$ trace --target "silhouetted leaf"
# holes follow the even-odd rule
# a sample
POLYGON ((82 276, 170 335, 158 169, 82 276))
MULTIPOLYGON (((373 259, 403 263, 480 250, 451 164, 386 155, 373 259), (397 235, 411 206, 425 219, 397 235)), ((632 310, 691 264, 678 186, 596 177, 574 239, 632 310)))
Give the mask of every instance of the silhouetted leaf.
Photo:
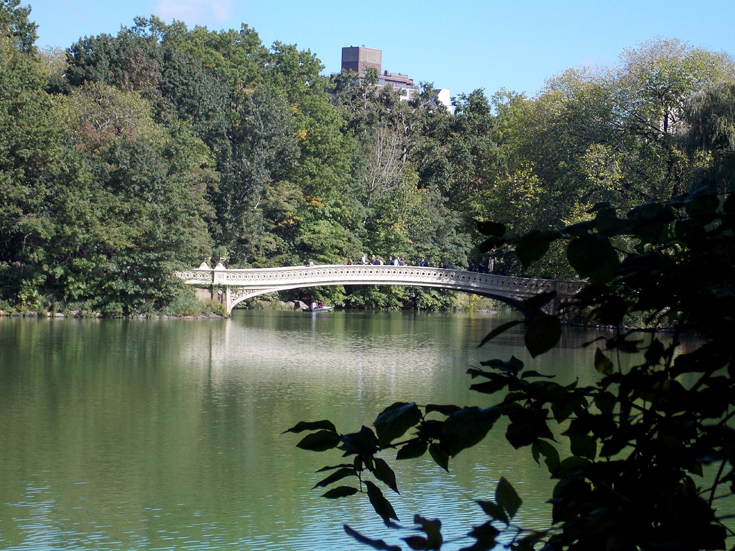
POLYGON ((522 503, 522 501, 513 487, 504 477, 501 477, 496 488, 495 498, 497 503, 504 509, 510 518, 514 517, 522 503))
POLYGON ((501 533, 489 522, 475 527, 467 534, 477 540, 472 546, 460 549, 460 551, 488 551, 494 549, 497 543, 497 536, 501 533))
POLYGON ((543 316, 532 321, 528 327, 524 338, 526 347, 533 358, 555 347, 560 338, 562 330, 560 320, 554 316, 543 316))
POLYGON ((495 370, 503 372, 516 374, 523 369, 524 365, 523 362, 514 356, 511 356, 510 360, 504 361, 498 359, 494 359, 479 363, 484 366, 491 367, 495 370))
POLYGON ((539 464, 539 457, 543 454, 545 463, 551 475, 553 476, 559 467, 560 461, 560 457, 558 451, 552 443, 540 438, 532 443, 532 454, 535 461, 539 464))
POLYGON ((685 201, 685 207, 687 214, 691 217, 696 217, 716 213, 716 212, 720 204, 719 198, 715 195, 708 194, 704 195, 696 195, 691 197, 685 201))
POLYGON ((617 402, 615 395, 609 392, 605 391, 606 392, 600 392, 595 398, 595 404, 600 411, 604 414, 611 414, 614 412, 615 406, 617 402))
POLYGON ((576 456, 590 459, 594 459, 596 457, 597 449, 597 439, 589 435, 579 434, 569 434, 571 452, 576 456))
POLYGON ((459 406, 453 405, 442 405, 430 404, 425 407, 426 413, 437 412, 441 413, 447 416, 452 414, 461 409, 459 406))
POLYGON ((342 437, 342 447, 346 453, 355 453, 367 458, 373 456, 379 449, 377 437, 370 428, 363 426, 359 432, 347 434, 342 437))
POLYGON ((330 431, 336 433, 336 429, 332 422, 328 420, 320 420, 322 421, 308 422, 300 422, 293 427, 284 431, 284 434, 288 432, 298 433, 307 430, 314 430, 321 429, 330 431))
POLYGON ((351 467, 347 468, 342 468, 336 471, 329 476, 317 483, 313 488, 320 487, 325 487, 331 484, 348 476, 356 476, 355 470, 351 467))
POLYGON ((442 437, 442 444, 452 457, 456 456, 459 452, 480 442, 500 416, 501 412, 499 407, 495 406, 483 409, 475 407, 464 408, 448 418, 444 425, 442 437))
POLYGON ((554 231, 542 231, 536 230, 532 231, 520 238, 516 245, 515 251, 518 258, 522 264, 526 268, 536 261, 542 258, 548 250, 551 242, 561 237, 561 233, 554 231))
POLYGON ((386 525, 389 525, 391 519, 399 520, 391 504, 383 495, 379 488, 373 483, 369 481, 365 481, 369 500, 376 512, 383 520, 386 525))
POLYGON ((343 526, 345 532, 351 537, 360 543, 367 545, 380 551, 402 551, 400 547, 387 544, 382 540, 376 540, 368 538, 346 525, 343 526))
POLYGON ((402 538, 404 542, 408 545, 410 549, 417 550, 422 550, 433 549, 428 546, 428 541, 426 538, 419 536, 411 536, 402 538))
POLYGON ((623 228, 626 228, 630 226, 630 221, 619 220, 616 210, 608 205, 600 205, 597 211, 594 222, 596 230, 603 234, 615 234, 623 228))
POLYGON ((326 472, 326 471, 339 469, 344 467, 351 468, 354 466, 350 464, 340 464, 338 465, 330 466, 326 466, 319 469, 315 472, 326 472))
POLYGON ((428 446, 427 442, 418 439, 410 441, 398 450, 396 457, 397 460, 412 459, 422 456, 427 450, 428 446))
POLYGON ((641 340, 627 340, 628 334, 624 334, 611 338, 606 341, 606 348, 610 350, 614 350, 616 349, 628 353, 638 353, 640 345, 644 342, 641 340))
POLYGON ((508 413, 511 422, 506 431, 506 437, 508 441, 513 447, 518 448, 531 444, 539 438, 545 438, 553 441, 554 437, 547 424, 547 411, 541 408, 533 409, 528 409, 519 407, 508 413))
POLYGON ((426 547, 422 549, 435 550, 440 549, 443 543, 443 538, 441 532, 442 522, 438 519, 427 519, 418 515, 414 515, 414 523, 420 525, 422 529, 427 536, 426 541, 426 547))
POLYGON ((521 376, 522 379, 525 379, 535 377, 539 377, 543 378, 552 379, 556 377, 556 375, 550 375, 542 374, 534 370, 524 372, 521 376))
POLYGON ((508 525, 509 523, 509 519, 505 511, 501 506, 496 503, 492 501, 480 500, 476 501, 480 505, 484 512, 494 520, 500 521, 508 525))
POLYGON ((617 326, 621 324, 628 311, 628 306, 624 299, 618 296, 609 296, 603 298, 600 304, 593 312, 594 318, 601 324, 606 325, 617 326))
POLYGON ((523 320, 513 320, 515 321, 508 322, 501 325, 492 330, 480 343, 477 348, 482 347, 482 346, 499 335, 512 328, 523 323, 523 320))
POLYGON ((429 452, 431 456, 438 465, 445 470, 448 471, 449 456, 444 452, 435 444, 429 444, 429 452))
POLYGON ((724 212, 732 218, 735 213, 735 194, 728 194, 727 198, 723 204, 723 208, 724 212))
POLYGON ((402 436, 409 429, 417 424, 421 419, 421 413, 418 407, 415 403, 394 403, 379 414, 374 423, 380 446, 385 447, 393 440, 402 436))
POLYGON ((645 353, 644 356, 649 363, 656 365, 661 361, 663 357, 665 352, 665 348, 662 342, 657 339, 653 339, 653 340, 648 348, 645 353))
POLYGON ((330 499, 336 499, 356 494, 359 490, 357 488, 345 486, 339 486, 341 487, 334 488, 326 492, 320 496, 330 499))
POLYGON ((612 361, 599 349, 597 349, 595 355, 594 364, 597 371, 602 374, 606 376, 612 375, 614 371, 614 365, 612 361))
POLYGON ((332 431, 325 430, 310 434, 304 437, 296 446, 302 449, 314 451, 325 451, 336 447, 340 444, 340 439, 339 435, 332 431))
POLYGON ((556 291, 544 291, 522 301, 521 306, 523 310, 532 314, 535 314, 539 312, 556 297, 557 293, 556 291))
POLYGON ((485 382, 471 385, 470 390, 476 391, 482 393, 489 394, 493 394, 506 388, 509 383, 509 378, 505 376, 495 375, 494 377, 490 377, 490 380, 485 382))
POLYGON ((484 240, 478 247, 478 251, 482 253, 486 253, 491 252, 501 246, 505 244, 505 240, 500 237, 495 236, 491 236, 484 240))
POLYGON ((577 456, 573 456, 565 459, 560 463, 556 478, 563 479, 576 474, 582 469, 590 465, 590 461, 585 458, 577 456))
POLYGON ((536 545, 544 536, 544 532, 535 532, 537 533, 532 533, 526 536, 519 541, 513 551, 535 551, 536 545))
POLYGON ((395 472, 388 466, 385 460, 378 458, 374 458, 374 467, 373 472, 376 477, 397 493, 399 493, 397 488, 395 472))
POLYGON ((563 231, 564 234, 574 237, 579 236, 586 235, 595 228, 595 222, 592 220, 577 223, 567 227, 563 231))
POLYGON ((618 254, 607 239, 597 234, 586 235, 573 239, 569 244, 567 251, 568 260, 572 266, 582 278, 589 278, 592 283, 604 283, 611 280, 620 263, 618 254))
POLYGON ((487 236, 503 237, 506 231, 505 225, 496 222, 488 221, 484 221, 480 222, 476 222, 479 232, 487 236))

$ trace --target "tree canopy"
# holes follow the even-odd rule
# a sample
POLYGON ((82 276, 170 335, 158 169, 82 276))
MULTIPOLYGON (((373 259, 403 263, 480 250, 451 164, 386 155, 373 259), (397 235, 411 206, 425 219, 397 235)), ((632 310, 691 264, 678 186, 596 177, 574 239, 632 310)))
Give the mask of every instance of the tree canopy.
MULTIPOLYGON (((378 87, 378 74, 322 76, 323 65, 315 54, 279 40, 267 48, 250 26, 218 31, 141 16, 115 34, 83 37, 63 51, 38 52, 30 10, 15 0, 0 3, 0 129, 0 229, 0 300, 31 309, 78 301, 100 311, 131 313, 159 309, 183 291, 165 283, 172 270, 198 265, 215 251, 233 267, 265 267, 316 262, 342 263, 366 254, 461 267, 491 263, 475 221, 501 221, 514 236, 535 228, 542 232, 589 219, 588 210, 599 201, 624 209, 646 201, 667 200, 704 185, 718 193, 732 190, 730 113, 734 66, 729 56, 692 47, 676 39, 654 39, 623 52, 617 69, 570 69, 549 78, 546 87, 532 98, 502 89, 488 97, 482 89, 456 95, 447 111, 426 81, 410 100, 390 87, 378 87), (122 274, 137 280, 142 289, 123 293, 122 274), (155 267, 154 273, 128 271, 142 262, 155 267)), ((446 307, 453 300, 422 289, 331 289, 329 298, 336 303, 362 307, 446 307)), ((552 243, 550 254, 527 266, 505 251, 491 252, 497 272, 571 278, 574 273, 558 243, 552 243)))

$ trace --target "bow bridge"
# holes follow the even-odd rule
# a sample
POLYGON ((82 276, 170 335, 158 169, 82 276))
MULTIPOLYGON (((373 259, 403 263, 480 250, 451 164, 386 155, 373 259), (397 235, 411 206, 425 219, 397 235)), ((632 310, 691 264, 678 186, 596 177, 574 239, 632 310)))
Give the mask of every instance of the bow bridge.
POLYGON ((266 293, 306 287, 339 285, 394 285, 428 287, 468 292, 495 299, 516 306, 523 300, 542 292, 557 292, 556 297, 551 305, 554 310, 565 300, 570 298, 582 288, 585 282, 577 281, 518 277, 430 267, 381 265, 326 265, 256 269, 227 269, 219 263, 214 269, 203 264, 197 269, 175 273, 185 284, 207 289, 210 297, 224 305, 228 314, 240 302, 266 293))

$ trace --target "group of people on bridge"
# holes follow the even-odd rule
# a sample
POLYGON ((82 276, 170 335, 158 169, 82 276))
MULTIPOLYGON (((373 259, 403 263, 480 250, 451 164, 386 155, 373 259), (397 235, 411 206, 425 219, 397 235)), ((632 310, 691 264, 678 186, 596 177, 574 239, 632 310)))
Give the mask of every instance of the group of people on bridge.
MULTIPOLYGON (((396 255, 396 257, 390 256, 387 262, 379 255, 374 254, 368 259, 367 255, 363 253, 358 264, 363 265, 383 265, 406 266, 404 258, 396 255)), ((470 261, 467 271, 476 271, 480 273, 492 273, 494 266, 494 258, 488 257, 487 265, 481 258, 476 266, 474 261, 470 261)), ((447 269, 454 269, 450 261, 437 264, 437 267, 447 269)), ((430 265, 424 257, 417 265, 423 267, 430 267, 430 265)), ((348 265, 354 265, 355 263, 351 256, 346 263, 348 265)), ((307 265, 313 266, 313 261, 307 265)))
MULTIPOLYGON (((364 252, 359 263, 361 265, 385 265, 406 266, 405 262, 403 258, 398 256, 394 257, 390 255, 388 263, 384 261, 381 256, 377 256, 373 254, 369 260, 364 252)), ((347 263, 349 265, 355 264, 354 263, 351 257, 349 257, 347 263)))

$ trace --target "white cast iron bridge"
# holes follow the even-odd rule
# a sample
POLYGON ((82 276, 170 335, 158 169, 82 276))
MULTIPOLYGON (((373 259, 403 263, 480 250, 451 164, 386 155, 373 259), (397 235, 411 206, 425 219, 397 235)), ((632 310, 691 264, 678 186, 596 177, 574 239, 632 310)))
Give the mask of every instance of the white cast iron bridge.
POLYGON ((212 298, 224 304, 228 315, 238 303, 256 296, 276 291, 319 286, 346 285, 395 285, 421 287, 429 287, 467 292, 495 299, 517 307, 521 301, 542 292, 556 292, 556 297, 549 309, 555 310, 584 286, 583 281, 527 278, 430 267, 381 265, 325 265, 255 269, 227 269, 219 263, 214 269, 202 264, 200 268, 176 273, 186 284, 208 289, 212 298))

